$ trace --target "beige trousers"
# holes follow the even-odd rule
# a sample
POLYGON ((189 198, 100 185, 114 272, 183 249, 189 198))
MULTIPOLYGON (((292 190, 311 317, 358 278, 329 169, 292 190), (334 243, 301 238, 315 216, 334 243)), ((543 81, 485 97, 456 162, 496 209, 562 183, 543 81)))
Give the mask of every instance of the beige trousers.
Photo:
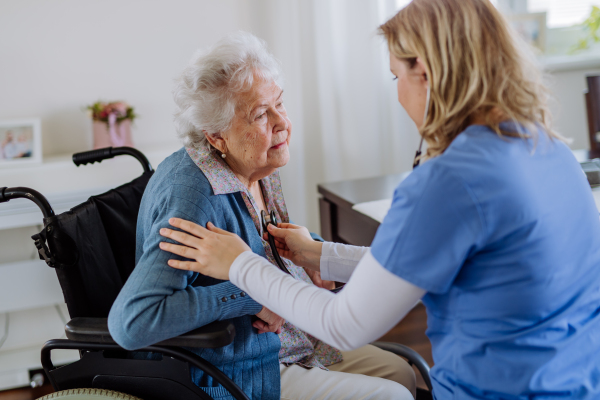
POLYGON ((325 371, 318 368, 306 369, 297 365, 285 366, 280 363, 281 381, 281 400, 361 400, 374 399, 383 400, 413 400, 416 392, 416 378, 413 370, 405 360, 394 354, 380 349, 372 345, 368 345, 355 350, 346 352, 342 352, 344 361, 328 367, 329 371, 325 371))

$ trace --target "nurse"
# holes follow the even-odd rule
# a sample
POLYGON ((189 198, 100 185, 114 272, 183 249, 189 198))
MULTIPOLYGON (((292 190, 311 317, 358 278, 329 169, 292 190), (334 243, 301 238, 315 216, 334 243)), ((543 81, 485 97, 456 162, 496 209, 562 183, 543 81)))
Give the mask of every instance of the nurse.
POLYGON ((397 80, 398 98, 428 144, 425 160, 395 191, 391 209, 381 225, 370 249, 312 241, 305 228, 288 224, 269 230, 277 238, 280 254, 307 269, 319 271, 323 279, 349 282, 337 296, 288 276, 251 251, 241 239, 208 223, 208 229, 176 218, 169 222, 178 230, 162 229, 161 234, 182 244, 161 243, 163 250, 187 257, 190 261, 170 261, 171 266, 231 281, 258 302, 323 341, 344 350, 360 347, 387 333, 421 298, 428 311, 428 329, 435 365, 431 372, 436 399, 600 399, 600 224, 590 189, 577 161, 559 135, 551 129, 547 104, 548 92, 521 41, 515 38, 501 15, 488 0, 415 0, 379 28, 389 46, 391 71, 397 80))

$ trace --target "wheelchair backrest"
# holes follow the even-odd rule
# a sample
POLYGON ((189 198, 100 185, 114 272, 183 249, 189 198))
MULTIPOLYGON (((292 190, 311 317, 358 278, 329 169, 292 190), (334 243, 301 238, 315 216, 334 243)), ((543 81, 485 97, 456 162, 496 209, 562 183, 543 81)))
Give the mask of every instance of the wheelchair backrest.
POLYGON ((56 260, 55 267, 68 309, 71 318, 80 317, 91 317, 106 318, 116 297, 135 266, 136 231, 137 219, 142 196, 153 170, 126 184, 100 195, 90 197, 88 201, 64 213, 44 220, 48 245, 56 260))

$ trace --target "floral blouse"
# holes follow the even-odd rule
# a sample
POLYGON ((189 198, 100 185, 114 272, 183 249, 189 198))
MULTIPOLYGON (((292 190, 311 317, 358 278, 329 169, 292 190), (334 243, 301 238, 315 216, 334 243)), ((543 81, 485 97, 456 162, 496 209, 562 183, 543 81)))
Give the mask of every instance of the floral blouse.
MULTIPOLYGON (((326 344, 297 328, 289 322, 285 322, 279 335, 281 346, 279 354, 279 362, 287 365, 296 364, 309 368, 316 367, 323 369, 327 366, 343 361, 341 351, 326 344)), ((186 151, 208 180, 211 185, 215 195, 240 192, 259 235, 262 231, 260 217, 257 213, 257 204, 248 190, 239 180, 224 161, 217 154, 206 147, 198 149, 186 146, 186 151)), ((269 212, 274 211, 279 222, 290 222, 280 182, 279 170, 269 176, 261 180, 265 204, 269 212)), ((283 259, 292 275, 296 279, 311 283, 312 282, 302 267, 297 266, 287 259, 283 259)), ((260 237, 267 257, 272 264, 277 265, 269 243, 260 237)))

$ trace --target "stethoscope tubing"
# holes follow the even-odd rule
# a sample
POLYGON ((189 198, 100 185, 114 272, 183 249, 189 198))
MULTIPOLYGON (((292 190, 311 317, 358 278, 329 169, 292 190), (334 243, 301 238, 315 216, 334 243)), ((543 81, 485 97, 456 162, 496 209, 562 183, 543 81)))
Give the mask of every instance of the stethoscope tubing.
MULTIPOLYGON (((261 222, 263 229, 263 231, 267 233, 268 239, 269 244, 274 258, 279 269, 288 274, 292 275, 284 262, 278 252, 275 241, 275 238, 269 233, 267 228, 269 224, 273 224, 277 228, 277 222, 276 217, 274 211, 268 213, 263 210, 261 212, 261 222)), ((333 293, 338 293, 343 287, 343 286, 328 290, 333 293)))

